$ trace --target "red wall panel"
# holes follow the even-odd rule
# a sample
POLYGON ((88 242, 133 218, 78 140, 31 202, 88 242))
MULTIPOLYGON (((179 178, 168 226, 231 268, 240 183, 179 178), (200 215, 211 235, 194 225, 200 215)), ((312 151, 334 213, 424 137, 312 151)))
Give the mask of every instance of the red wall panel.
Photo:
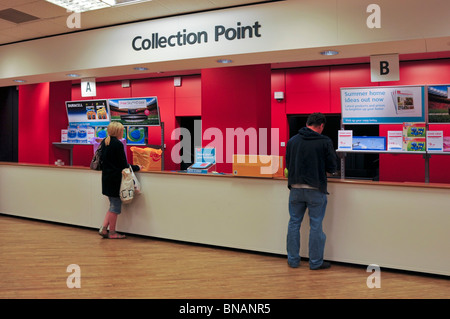
POLYGON ((106 99, 123 98, 127 98, 132 97, 131 92, 131 86, 129 87, 122 87, 122 81, 116 81, 112 82, 109 82, 97 83, 97 94, 94 99, 106 99))
POLYGON ((447 58, 443 60, 415 61, 400 62, 400 80, 393 82, 383 82, 380 84, 384 86, 411 85, 438 84, 450 84, 450 62, 447 58))
POLYGON ((330 71, 329 67, 314 67, 312 68, 306 68, 287 70, 286 73, 286 114, 306 114, 314 112, 330 113, 330 71))
MULTIPOLYGON (((271 103, 271 127, 278 129, 279 137, 278 150, 278 154, 284 157, 286 152, 286 146, 281 146, 281 142, 286 143, 283 145, 286 145, 289 138, 289 129, 286 111, 286 98, 281 101, 277 101, 274 97, 274 92, 286 92, 286 85, 285 78, 286 70, 277 70, 272 72, 271 79, 271 97, 270 95, 271 103)), ((273 151, 272 149, 272 154, 276 154, 273 151)))
POLYGON ((49 164, 49 105, 49 83, 41 83, 39 84, 23 85, 19 87, 19 110, 18 114, 19 120, 18 149, 18 162, 28 163, 49 164))
POLYGON ((61 159, 68 166, 70 161, 69 151, 53 146, 52 142, 59 142, 61 139, 61 129, 66 128, 68 125, 67 113, 66 109, 65 102, 71 100, 72 86, 71 81, 65 81, 61 82, 56 82, 50 83, 49 90, 49 141, 50 145, 49 164, 54 164, 55 160, 61 159))
POLYGON ((198 74, 198 76, 190 76, 182 77, 181 86, 174 88, 175 92, 175 116, 201 116, 201 78, 198 74))
POLYGON ((72 93, 71 100, 74 101, 87 100, 94 99, 91 97, 82 97, 81 94, 81 88, 80 84, 74 84, 72 87, 72 93))
POLYGON ((18 158, 19 162, 45 164, 53 164, 56 159, 60 159, 69 164, 69 159, 68 152, 57 148, 51 144, 54 142, 59 142, 61 137, 61 128, 67 127, 67 118, 65 106, 65 101, 70 100, 71 92, 71 82, 64 82, 44 83, 28 85, 23 85, 19 87, 19 131, 18 144, 19 154, 18 158))
MULTIPOLYGON (((270 65, 253 65, 255 66, 228 67, 202 70, 202 126, 203 146, 210 145, 213 141, 205 140, 205 130, 212 129, 221 132, 222 141, 215 140, 217 163, 217 171, 231 173, 233 154, 238 154, 237 142, 226 138, 226 129, 254 129, 258 132, 261 127, 270 130, 271 122, 271 106, 270 102, 271 82, 271 72, 270 65)), ((249 144, 247 140, 245 154, 250 154, 249 144)), ((270 133, 267 137, 270 141, 270 133)))

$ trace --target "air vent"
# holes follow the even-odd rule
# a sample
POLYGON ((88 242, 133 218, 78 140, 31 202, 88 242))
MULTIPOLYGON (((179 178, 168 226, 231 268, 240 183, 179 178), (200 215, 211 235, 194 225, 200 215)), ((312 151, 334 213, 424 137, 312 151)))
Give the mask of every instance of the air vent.
POLYGON ((39 19, 40 18, 25 13, 11 8, 3 10, 0 11, 0 19, 3 19, 8 21, 14 23, 18 24, 35 20, 39 19))

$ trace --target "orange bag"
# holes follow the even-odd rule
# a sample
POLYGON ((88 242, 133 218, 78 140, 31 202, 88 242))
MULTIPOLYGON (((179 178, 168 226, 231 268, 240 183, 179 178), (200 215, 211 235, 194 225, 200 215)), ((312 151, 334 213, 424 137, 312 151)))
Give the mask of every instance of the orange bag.
POLYGON ((160 149, 147 148, 131 147, 130 149, 133 155, 133 164, 142 166, 142 171, 161 171, 161 166, 162 150, 160 149))

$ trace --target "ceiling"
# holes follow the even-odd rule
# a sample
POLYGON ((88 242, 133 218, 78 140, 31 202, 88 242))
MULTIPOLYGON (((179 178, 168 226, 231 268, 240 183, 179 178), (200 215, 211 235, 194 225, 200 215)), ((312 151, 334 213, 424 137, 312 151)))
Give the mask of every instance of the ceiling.
MULTIPOLYGON (((66 24, 69 13, 63 8, 42 0, 0 0, 0 46, 35 39, 128 23, 179 15, 260 3, 278 1, 276 0, 156 0, 137 4, 97 10, 82 13, 81 28, 69 29, 66 24), (21 14, 29 15, 30 21, 20 22, 21 14), (13 22, 5 20, 11 18, 20 20, 13 22)), ((339 58, 321 57, 317 52, 317 48, 311 49, 295 50, 295 52, 283 51, 275 51, 252 56, 249 63, 248 57, 236 60, 238 65, 257 63, 272 63, 272 67, 276 68, 353 63, 367 63, 371 54, 385 53, 388 45, 392 46, 392 52, 399 52, 401 60, 439 58, 450 57, 450 39, 446 37, 441 39, 420 39, 421 43, 412 40, 399 43, 384 43, 353 46, 343 46, 339 48, 339 58), (427 52, 423 49, 429 43, 424 41, 433 41, 433 52, 427 52)), ((169 63, 166 71, 162 65, 159 71, 165 71, 164 77, 175 73, 179 75, 199 72, 199 66, 204 67, 201 62, 197 61, 192 67, 184 65, 178 69, 174 69, 179 65, 169 63)), ((117 70, 110 70, 104 73, 92 74, 98 78, 111 79, 126 75, 119 67, 117 70)), ((153 76, 162 76, 156 72, 153 76)))

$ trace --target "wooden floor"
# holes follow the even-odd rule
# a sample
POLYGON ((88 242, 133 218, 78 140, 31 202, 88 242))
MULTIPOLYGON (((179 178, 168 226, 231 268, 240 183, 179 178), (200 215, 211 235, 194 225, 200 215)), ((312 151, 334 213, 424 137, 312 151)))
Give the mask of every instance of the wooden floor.
POLYGON ((374 299, 382 298, 393 299, 428 298, 448 299, 450 295, 450 285, 447 277, 381 269, 381 288, 369 289, 365 283, 369 274, 366 267, 334 263, 331 269, 320 271, 310 271, 305 260, 299 269, 288 268, 285 257, 202 246, 130 235, 126 240, 114 240, 102 239, 95 230, 0 215, 0 298, 78 299, 93 298, 202 299, 268 299, 302 299, 317 298, 374 299), (80 279, 81 287, 69 289, 66 282, 71 272, 67 272, 67 267, 73 263, 80 267, 81 275, 80 279))

